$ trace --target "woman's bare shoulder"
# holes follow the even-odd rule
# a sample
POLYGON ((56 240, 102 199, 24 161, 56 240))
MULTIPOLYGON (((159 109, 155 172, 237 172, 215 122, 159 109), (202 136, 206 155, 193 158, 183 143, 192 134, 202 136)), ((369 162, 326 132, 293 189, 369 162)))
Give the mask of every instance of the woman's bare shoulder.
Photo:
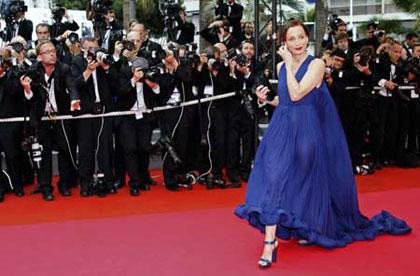
POLYGON ((278 63, 277 66, 277 76, 279 74, 280 70, 284 63, 284 61, 282 61, 278 63))

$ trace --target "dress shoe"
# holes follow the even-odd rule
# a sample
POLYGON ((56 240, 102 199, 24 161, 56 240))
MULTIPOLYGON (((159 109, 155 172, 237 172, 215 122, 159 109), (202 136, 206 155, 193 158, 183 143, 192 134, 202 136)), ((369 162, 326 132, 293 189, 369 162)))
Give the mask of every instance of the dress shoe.
POLYGON ((155 186, 157 185, 156 181, 155 181, 151 178, 147 178, 149 179, 145 179, 144 183, 150 186, 155 186))
POLYGON ((36 185, 32 191, 31 194, 34 194, 41 193, 41 189, 39 184, 36 184, 36 185))
POLYGON ((240 173, 240 175, 241 179, 245 182, 248 182, 249 178, 249 176, 250 174, 246 172, 244 172, 240 173))
POLYGON ((66 197, 71 196, 71 191, 68 189, 59 189, 59 193, 63 196, 66 197))
POLYGON ((116 180, 113 185, 115 185, 113 186, 117 189, 119 189, 123 187, 123 182, 119 180, 116 180))
POLYGON ((240 181, 238 175, 230 174, 227 175, 230 182, 233 183, 240 183, 240 181))
POLYGON ((130 195, 133 196, 139 196, 140 194, 140 190, 137 188, 130 188, 130 195))
POLYGON ((4 195, 1 191, 0 196, 0 202, 3 202, 4 200, 4 195))
POLYGON ((148 184, 144 183, 141 183, 139 188, 141 189, 139 190, 145 191, 149 191, 150 190, 150 186, 148 184))
POLYGON ((45 201, 50 201, 54 200, 54 197, 52 193, 48 192, 44 192, 43 194, 42 192, 42 196, 45 201))
POLYGON ((24 196, 24 191, 21 189, 16 189, 15 191, 14 189, 14 193, 17 197, 21 197, 24 196))
POLYGON ((113 187, 109 187, 108 189, 108 193, 111 194, 116 194, 117 192, 117 188, 113 187))
POLYGON ((83 197, 87 197, 91 196, 91 193, 87 190, 81 190, 80 192, 80 196, 83 197))

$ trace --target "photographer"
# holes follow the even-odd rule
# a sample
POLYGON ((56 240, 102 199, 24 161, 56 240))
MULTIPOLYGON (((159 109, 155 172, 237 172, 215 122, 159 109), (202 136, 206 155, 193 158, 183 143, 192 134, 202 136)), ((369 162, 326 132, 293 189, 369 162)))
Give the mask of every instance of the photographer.
MULTIPOLYGON (((190 187, 191 183, 188 179, 188 175, 197 168, 197 151, 201 133, 197 119, 199 118, 198 109, 196 105, 179 108, 164 111, 162 115, 163 118, 161 128, 163 137, 167 137, 172 138, 172 143, 174 151, 178 154, 178 158, 175 159, 172 153, 165 154, 163 162, 163 170, 165 186, 168 190, 175 191, 183 185, 190 187)), ((165 58, 165 72, 160 83, 161 91, 160 102, 169 105, 178 105, 183 102, 196 99, 198 94, 196 89, 201 83, 200 73, 197 68, 202 67, 202 62, 198 56, 191 57, 192 53, 188 53, 186 47, 182 46, 173 54, 165 58)))
POLYGON ((408 143, 408 151, 413 154, 417 155, 417 159, 420 159, 420 148, 418 142, 420 139, 420 83, 420 43, 415 43, 412 48, 412 57, 407 61, 409 74, 408 75, 408 81, 416 84, 416 91, 410 91, 411 96, 410 107, 410 129, 408 143))
POLYGON ((409 32, 406 36, 405 40, 403 44, 403 48, 405 49, 407 53, 407 57, 409 58, 413 56, 414 48, 418 40, 419 36, 414 32, 409 32))
POLYGON ((348 89, 343 90, 342 103, 342 122, 346 135, 355 174, 360 174, 364 175, 369 173, 373 173, 373 163, 365 163, 362 156, 368 132, 370 136, 368 140, 372 141, 372 128, 375 123, 374 95, 372 93, 374 84, 372 70, 374 63, 374 49, 369 46, 364 46, 358 53, 354 54, 352 65, 346 69, 345 76, 346 76, 345 85, 348 89))
POLYGON ((51 8, 51 12, 54 23, 51 26, 51 35, 53 38, 57 38, 63 34, 67 31, 71 31, 73 32, 78 30, 79 26, 75 20, 70 16, 69 16, 66 8, 59 5, 52 9, 51 8))
POLYGON ((212 23, 205 29, 200 32, 200 35, 205 39, 211 44, 222 43, 226 46, 228 50, 233 48, 237 48, 239 45, 239 40, 232 35, 232 28, 230 24, 227 20, 220 20, 212 23))
POLYGON ((11 51, 13 59, 12 60, 13 66, 17 69, 21 69, 23 70, 28 68, 32 65, 32 61, 31 61, 26 57, 27 55, 27 44, 23 37, 17 36, 11 40, 11 41, 8 46, 11 51))
POLYGON ((38 180, 44 200, 49 201, 54 199, 52 194, 53 188, 51 184, 52 176, 52 152, 53 148, 58 150, 60 180, 58 184, 59 192, 64 196, 68 196, 71 194, 69 188, 73 183, 75 171, 74 158, 71 154, 67 138, 66 122, 62 121, 41 121, 42 116, 46 115, 50 116, 67 114, 80 108, 80 102, 78 92, 75 86, 69 66, 57 61, 56 50, 54 44, 49 41, 42 41, 37 46, 36 51, 38 62, 31 67, 33 69, 31 74, 28 73, 20 77, 20 82, 23 87, 25 97, 33 107, 30 112, 31 118, 35 118, 34 122, 35 128, 34 134, 43 148, 40 163, 40 167, 38 173, 38 180))
MULTIPOLYGON (((215 187, 226 188, 222 170, 225 166, 226 154, 226 146, 228 130, 228 111, 230 107, 227 99, 222 99, 210 103, 210 140, 211 152, 212 170, 205 180, 207 189, 211 189, 215 187)), ((202 71, 202 77, 203 83, 201 89, 203 97, 207 97, 221 95, 235 90, 234 84, 230 81, 228 60, 226 59, 227 49, 223 43, 217 43, 214 47, 210 45, 202 56, 204 65, 202 71)), ((207 131, 207 125, 203 126, 202 139, 208 139, 204 135, 207 131)), ((207 107, 202 117, 207 119, 207 112, 209 107, 207 107)), ((207 151, 204 155, 207 157, 207 151)))
POLYGON ((336 37, 340 34, 347 34, 347 26, 345 22, 336 15, 332 15, 329 19, 328 25, 322 41, 321 46, 322 47, 328 50, 333 50, 334 46, 336 43, 336 37))
POLYGON ((137 52, 137 57, 142 57, 148 60, 149 66, 154 66, 160 64, 166 56, 166 52, 162 49, 161 45, 150 40, 148 36, 149 31, 143 23, 139 23, 134 25, 131 32, 136 32, 140 35, 139 42, 139 47, 136 46, 137 52))
POLYGON ((32 21, 25 18, 25 14, 28 7, 26 6, 24 1, 16 0, 12 0, 7 3, 4 12, 3 16, 6 22, 6 31, 2 36, 4 41, 11 41, 12 38, 16 36, 21 36, 27 41, 31 41, 32 39, 33 25, 32 21))
POLYGON ((401 44, 395 41, 391 45, 388 54, 382 55, 374 70, 374 80, 382 89, 379 91, 376 105, 378 122, 376 126, 375 135, 376 141, 374 142, 375 148, 376 167, 381 168, 384 166, 388 166, 390 162, 395 161, 398 156, 397 149, 397 143, 398 135, 400 106, 402 102, 401 93, 398 89, 399 84, 402 84, 406 74, 401 62, 402 48, 401 44))
POLYGON ((245 40, 249 40, 253 41, 254 39, 254 27, 252 22, 250 21, 248 21, 244 23, 244 27, 241 34, 241 38, 238 40, 241 42, 245 40))
MULTIPOLYGON (((88 196, 92 194, 94 189, 98 196, 104 196, 108 193, 115 193, 113 186, 113 179, 111 158, 112 148, 112 118, 103 117, 99 118, 83 119, 78 122, 79 168, 79 176, 82 196, 88 196), (105 176, 98 183, 94 183, 94 172, 96 177, 100 172, 105 176)), ((83 38, 82 45, 83 53, 73 58, 72 67, 72 72, 75 83, 80 94, 81 114, 104 114, 113 111, 112 87, 109 85, 113 83, 109 73, 110 66, 105 53, 99 49, 96 38, 83 38)))
MULTIPOLYGON (((11 61, 11 54, 8 48, 2 47, 0 50, 0 118, 19 117, 23 115, 23 107, 24 101, 23 92, 18 79, 13 72, 11 61)), ((23 187, 21 177, 21 169, 20 165, 21 157, 21 150, 20 146, 21 136, 21 123, 15 123, 0 123, 0 148, 5 154, 7 168, 7 172, 10 177, 11 185, 16 196, 20 197, 24 195, 23 187)), ((4 197, 4 193, 10 189, 6 183, 0 183, 0 202, 2 202, 4 197)))
POLYGON ((239 176, 246 182, 248 180, 253 156, 254 146, 254 116, 255 114, 253 101, 250 92, 254 84, 255 78, 255 71, 256 65, 254 59, 254 46, 252 42, 246 40, 241 43, 240 54, 234 59, 230 60, 230 81, 234 83, 236 91, 240 91, 240 95, 229 99, 228 124, 229 131, 227 145, 227 159, 226 163, 227 175, 231 183, 240 183, 239 176), (242 144, 242 150, 239 149, 242 144), (242 156, 238 153, 242 152, 242 156))
MULTIPOLYGON (((152 115, 145 113, 146 109, 150 109, 154 106, 155 98, 160 92, 160 87, 156 80, 150 80, 148 75, 149 65, 146 59, 132 55, 134 58, 129 59, 122 67, 119 74, 119 80, 120 88, 117 93, 118 94, 117 107, 118 110, 132 110, 136 111, 135 115, 118 119, 118 131, 119 137, 124 153, 124 161, 129 177, 130 196, 138 196, 141 190, 149 190, 152 183, 148 169, 151 149, 152 121, 152 115)), ((139 34, 131 32, 128 36, 129 39, 133 39, 133 35, 139 34)))
POLYGON ((235 0, 228 0, 224 3, 223 4, 223 0, 217 0, 216 5, 215 13, 217 20, 226 20, 230 23, 228 24, 234 28, 231 32, 235 37, 238 41, 239 40, 241 39, 240 34, 241 36, 241 22, 243 14, 243 6, 235 2, 235 0))
POLYGON ((355 44, 354 49, 358 50, 362 48, 360 47, 367 46, 372 46, 375 50, 379 47, 382 42, 381 42, 385 37, 385 31, 383 30, 378 30, 378 24, 374 22, 371 22, 367 25, 366 30, 366 37, 355 42, 355 44))
POLYGON ((180 45, 184 45, 186 44, 193 43, 194 41, 195 27, 193 23, 187 21, 187 15, 185 9, 181 8, 178 4, 175 4, 170 11, 166 11, 167 15, 165 23, 168 39, 170 41, 175 42, 180 45))

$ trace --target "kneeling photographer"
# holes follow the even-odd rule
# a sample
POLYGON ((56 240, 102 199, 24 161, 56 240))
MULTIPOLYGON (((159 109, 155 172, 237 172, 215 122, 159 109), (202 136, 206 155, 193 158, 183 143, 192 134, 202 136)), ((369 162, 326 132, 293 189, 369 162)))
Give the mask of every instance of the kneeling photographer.
MULTIPOLYGON (((201 132, 198 120, 199 117, 197 104, 163 111, 161 125, 162 137, 168 137, 172 142, 169 146, 173 146, 174 152, 167 147, 167 152, 164 156, 163 165, 164 182, 167 189, 173 191, 177 190, 182 187, 192 188, 191 183, 195 181, 195 177, 192 172, 197 169, 197 153, 201 132)), ((201 83, 200 73, 197 68, 202 66, 200 58, 194 51, 190 51, 184 46, 179 46, 165 60, 165 68, 166 72, 162 78, 160 103, 164 105, 178 105, 183 102, 197 99, 198 92, 197 88, 201 83)))
MULTIPOLYGON (((113 185, 113 179, 111 158, 112 148, 112 122, 113 118, 107 117, 83 119, 78 122, 79 166, 79 176, 82 196, 88 196, 94 193, 99 196, 104 196, 108 193, 115 193, 116 191, 113 185)), ((81 114, 104 114, 113 111, 113 102, 110 85, 112 82, 109 72, 110 66, 110 61, 104 50, 99 48, 96 38, 83 38, 82 43, 83 52, 74 58, 72 64, 72 72, 75 83, 80 94, 81 114)))
POLYGON ((42 41, 37 45, 36 52, 38 62, 32 65, 31 70, 24 74, 20 78, 20 82, 23 87, 25 96, 31 106, 30 117, 33 118, 32 123, 34 126, 33 134, 32 149, 36 146, 38 148, 35 165, 38 170, 38 180, 44 200, 49 201, 54 199, 52 193, 53 189, 52 185, 52 153, 53 149, 59 152, 58 158, 60 178, 58 185, 59 192, 64 196, 70 195, 69 187, 71 186, 74 179, 75 169, 75 160, 71 153, 67 137, 68 129, 68 124, 62 120, 44 121, 40 121, 44 115, 52 117, 56 115, 66 115, 80 108, 79 94, 75 86, 70 67, 67 65, 57 61, 56 49, 53 43, 49 41, 42 41))

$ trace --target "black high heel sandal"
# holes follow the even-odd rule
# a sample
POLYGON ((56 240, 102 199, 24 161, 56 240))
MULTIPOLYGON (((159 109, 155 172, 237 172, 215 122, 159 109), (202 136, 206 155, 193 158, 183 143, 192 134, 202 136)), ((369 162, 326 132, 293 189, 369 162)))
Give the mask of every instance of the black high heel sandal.
POLYGON ((275 239, 272 241, 263 241, 264 245, 274 245, 274 248, 272 252, 272 256, 271 261, 267 259, 261 257, 258 263, 258 267, 261 269, 267 269, 271 267, 271 264, 276 262, 277 260, 278 247, 277 240, 275 239))

